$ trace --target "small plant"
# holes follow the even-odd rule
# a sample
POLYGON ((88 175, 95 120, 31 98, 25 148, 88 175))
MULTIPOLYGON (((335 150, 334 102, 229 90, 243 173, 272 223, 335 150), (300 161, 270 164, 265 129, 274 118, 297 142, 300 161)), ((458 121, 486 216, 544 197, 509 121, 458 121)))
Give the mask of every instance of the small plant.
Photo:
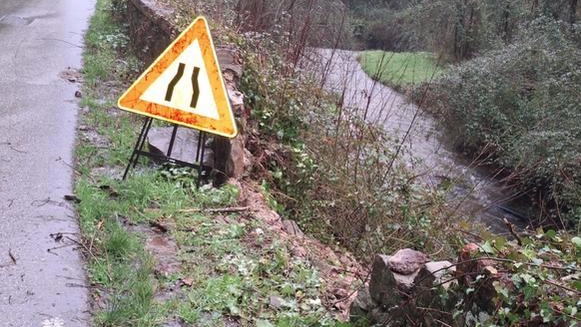
POLYGON ((453 315, 458 325, 483 326, 577 326, 581 318, 579 297, 581 293, 581 285, 578 279, 580 268, 581 239, 551 230, 545 231, 539 230, 534 234, 524 237, 519 236, 518 241, 508 241, 502 237, 492 237, 483 243, 476 254, 467 261, 458 263, 458 272, 459 286, 455 289, 457 301, 453 315), (464 272, 470 264, 477 269, 464 272))

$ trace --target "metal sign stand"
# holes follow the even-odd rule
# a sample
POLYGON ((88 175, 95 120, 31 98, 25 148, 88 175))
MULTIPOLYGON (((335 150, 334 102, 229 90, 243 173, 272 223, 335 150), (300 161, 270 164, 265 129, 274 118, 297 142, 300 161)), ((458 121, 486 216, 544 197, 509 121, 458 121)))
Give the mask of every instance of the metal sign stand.
POLYGON ((202 177, 208 173, 212 168, 208 166, 204 166, 203 161, 205 153, 205 144, 207 136, 205 132, 199 130, 199 136, 197 145, 195 162, 191 163, 185 162, 171 157, 172 151, 174 146, 178 125, 174 123, 172 134, 166 155, 166 156, 155 154, 148 151, 144 151, 144 146, 154 118, 147 117, 142 128, 122 178, 122 180, 125 180, 132 166, 135 169, 140 156, 145 156, 149 158, 186 167, 196 168, 198 173, 197 185, 200 186, 202 177))

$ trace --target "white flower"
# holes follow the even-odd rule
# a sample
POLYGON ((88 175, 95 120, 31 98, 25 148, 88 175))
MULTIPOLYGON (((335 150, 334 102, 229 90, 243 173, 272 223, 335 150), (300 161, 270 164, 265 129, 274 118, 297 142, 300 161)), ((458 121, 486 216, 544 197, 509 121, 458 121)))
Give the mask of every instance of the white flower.
POLYGON ((64 321, 60 318, 56 317, 56 318, 47 319, 42 322, 42 327, 64 327, 64 321))

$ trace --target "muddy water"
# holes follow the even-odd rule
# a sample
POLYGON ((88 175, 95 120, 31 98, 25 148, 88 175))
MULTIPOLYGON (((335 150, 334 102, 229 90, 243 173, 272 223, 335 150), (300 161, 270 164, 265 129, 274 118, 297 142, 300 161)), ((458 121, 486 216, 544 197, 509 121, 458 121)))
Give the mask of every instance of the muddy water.
POLYGON ((518 195, 500 183, 490 171, 464 159, 453 150, 435 119, 413 104, 409 103, 405 97, 391 89, 369 78, 359 65, 356 52, 325 49, 318 49, 308 56, 319 77, 323 78, 326 89, 342 96, 342 103, 350 113, 358 115, 371 123, 379 124, 395 139, 404 140, 401 153, 406 165, 422 176, 425 183, 435 186, 443 182, 451 182, 454 186, 449 195, 449 206, 456 209, 454 214, 474 217, 498 234, 506 233, 507 229, 503 219, 507 219, 518 226, 523 227, 527 224, 525 209, 517 204, 518 195))
POLYGON ((80 86, 74 72, 81 68, 83 33, 94 6, 95 0, 0 0, 0 215, 0 326, 27 327, 56 326, 63 327, 89 326, 87 283, 79 250, 77 219, 72 205, 63 199, 64 195, 72 194, 72 169, 77 107, 75 95, 80 86))

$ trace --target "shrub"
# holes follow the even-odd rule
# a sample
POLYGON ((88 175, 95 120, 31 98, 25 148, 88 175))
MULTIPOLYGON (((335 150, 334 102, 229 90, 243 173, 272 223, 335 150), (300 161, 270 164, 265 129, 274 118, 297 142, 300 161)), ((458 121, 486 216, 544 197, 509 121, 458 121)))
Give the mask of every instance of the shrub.
POLYGON ((516 43, 502 49, 457 66, 430 85, 430 105, 440 114, 461 147, 475 152, 483 151, 494 155, 489 163, 508 170, 507 181, 541 197, 539 203, 545 210, 543 217, 552 219, 539 222, 573 227, 579 224, 581 201, 581 58, 581 51, 572 41, 574 35, 570 35, 567 28, 547 19, 542 18, 533 22, 516 43))

